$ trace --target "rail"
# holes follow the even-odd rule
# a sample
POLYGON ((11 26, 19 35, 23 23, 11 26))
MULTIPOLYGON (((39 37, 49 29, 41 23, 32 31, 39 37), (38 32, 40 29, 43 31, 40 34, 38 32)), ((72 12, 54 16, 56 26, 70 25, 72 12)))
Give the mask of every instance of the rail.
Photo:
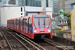
POLYGON ((2 31, 1 32, 3 35, 5 39, 9 46, 10 50, 12 50, 12 48, 7 38, 2 31))

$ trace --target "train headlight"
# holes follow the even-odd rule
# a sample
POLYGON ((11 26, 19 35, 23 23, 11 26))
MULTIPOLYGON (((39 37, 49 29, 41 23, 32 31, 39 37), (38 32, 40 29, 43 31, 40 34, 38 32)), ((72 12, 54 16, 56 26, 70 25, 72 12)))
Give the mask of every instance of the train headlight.
POLYGON ((37 30, 34 30, 34 32, 37 32, 37 30))
POLYGON ((51 32, 51 30, 48 30, 48 32, 51 32))

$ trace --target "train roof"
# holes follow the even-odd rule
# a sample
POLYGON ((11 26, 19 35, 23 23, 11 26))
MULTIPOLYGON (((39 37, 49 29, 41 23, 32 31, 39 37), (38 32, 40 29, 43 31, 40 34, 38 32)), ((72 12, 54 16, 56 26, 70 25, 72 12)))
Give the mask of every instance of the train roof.
MULTIPOLYGON (((31 17, 35 15, 31 15, 31 16, 19 17, 11 19, 7 19, 10 20, 11 20, 23 18, 33 18, 31 17)), ((49 15, 47 14, 34 14, 37 15, 49 15)))

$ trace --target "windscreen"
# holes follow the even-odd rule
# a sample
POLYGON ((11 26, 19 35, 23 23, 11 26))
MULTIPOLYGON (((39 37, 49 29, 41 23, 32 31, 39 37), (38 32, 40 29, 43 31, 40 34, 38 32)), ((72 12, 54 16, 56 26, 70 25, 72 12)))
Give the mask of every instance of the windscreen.
POLYGON ((50 23, 49 16, 47 15, 43 16, 45 15, 41 16, 34 16, 34 28, 49 28, 50 27, 50 23))

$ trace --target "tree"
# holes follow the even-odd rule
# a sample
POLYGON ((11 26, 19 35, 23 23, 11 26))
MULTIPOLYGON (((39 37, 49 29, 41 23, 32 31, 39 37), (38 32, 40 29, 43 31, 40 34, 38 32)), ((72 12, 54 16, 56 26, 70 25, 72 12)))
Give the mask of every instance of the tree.
POLYGON ((68 17, 67 22, 68 20, 68 27, 71 28, 71 17, 68 17))
POLYGON ((71 15, 69 13, 65 13, 64 11, 64 16, 67 16, 68 17, 67 21, 68 23, 68 27, 71 28, 71 15))
POLYGON ((58 31, 56 31, 58 37, 63 37, 63 33, 62 32, 64 31, 60 30, 58 31))
POLYGON ((64 16, 70 17, 71 15, 69 13, 65 13, 64 11, 64 16))

